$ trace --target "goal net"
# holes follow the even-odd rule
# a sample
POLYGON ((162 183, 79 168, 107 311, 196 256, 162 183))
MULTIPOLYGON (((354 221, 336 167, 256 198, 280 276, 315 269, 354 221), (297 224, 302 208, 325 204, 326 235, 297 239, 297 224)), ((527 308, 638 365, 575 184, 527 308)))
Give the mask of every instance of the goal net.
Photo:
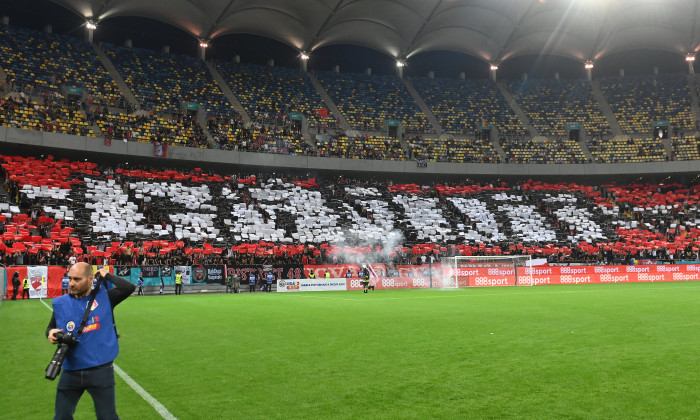
POLYGON ((530 255, 514 255, 510 256, 459 256, 443 258, 442 261, 445 271, 443 287, 467 287, 533 285, 532 274, 530 268, 532 259, 530 255))

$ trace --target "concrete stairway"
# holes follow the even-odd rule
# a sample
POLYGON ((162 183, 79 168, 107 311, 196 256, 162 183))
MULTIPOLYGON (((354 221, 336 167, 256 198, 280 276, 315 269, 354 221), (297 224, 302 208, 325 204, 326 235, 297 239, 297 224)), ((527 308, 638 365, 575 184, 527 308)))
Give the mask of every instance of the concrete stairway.
POLYGON ((339 120, 340 126, 345 132, 352 130, 347 120, 340 110, 329 95, 327 93, 323 87, 313 74, 314 73, 307 72, 306 74, 309 79, 316 90, 323 100, 330 113, 334 116, 339 120))
POLYGON ((223 77, 218 71, 216 67, 212 61, 207 61, 206 65, 218 86, 237 112, 241 115, 246 126, 247 126, 251 123, 251 119, 249 115, 243 106, 240 102, 235 96, 227 83, 223 77))
POLYGON ((593 162, 593 156, 587 144, 586 139, 580 139, 578 143, 584 155, 589 161, 593 162))
POLYGON ((693 118, 695 122, 700 121, 700 100, 697 93, 697 80, 696 75, 688 75, 688 88, 690 92, 692 113, 693 114, 693 118))
POLYGON ((424 114, 433 128, 434 132, 439 134, 443 132, 440 122, 438 120, 429 108, 423 99, 420 95, 407 79, 403 79, 403 82, 407 89, 409 93, 413 98, 416 103, 424 114))
POLYGON ((96 44, 92 44, 101 62, 117 85, 120 91, 127 101, 131 104, 134 109, 140 109, 139 104, 133 93, 124 80, 114 65, 104 52, 100 46, 96 44))
POLYGON ((496 136, 492 136, 491 142, 494 150, 499 156, 504 163, 507 158, 507 156, 501 145, 499 136, 495 135, 496 136))
POLYGON ((622 135, 623 131, 616 119, 597 81, 591 81, 591 84, 593 95, 596 100, 601 111, 607 120, 612 132, 613 136, 622 135))
POLYGON ((529 119, 522 109, 505 87, 502 82, 497 82, 496 84, 499 90, 505 99, 511 109, 513 110, 523 126, 525 127, 533 138, 538 136, 538 133, 534 126, 531 124, 529 119))

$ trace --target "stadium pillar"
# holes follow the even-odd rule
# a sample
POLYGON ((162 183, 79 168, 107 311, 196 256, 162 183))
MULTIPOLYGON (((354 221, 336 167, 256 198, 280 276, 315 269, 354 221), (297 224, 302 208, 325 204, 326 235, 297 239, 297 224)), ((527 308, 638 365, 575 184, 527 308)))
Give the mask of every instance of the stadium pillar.
POLYGON ((427 73, 427 77, 431 79, 434 79, 435 75, 434 71, 430 71, 427 73))
POLYGON ((234 55, 233 60, 234 63, 236 64, 240 64, 240 55, 234 55))
POLYGON ((497 74, 498 66, 494 65, 491 65, 490 68, 490 78, 493 82, 497 82, 497 74))
POLYGON ((691 75, 695 75, 693 63, 692 61, 688 61, 689 74, 691 75))
POLYGON ((87 41, 91 44, 93 43, 94 29, 90 28, 88 28, 87 31, 87 41))
POLYGON ((308 59, 302 59, 304 58, 300 59, 300 68, 303 70, 301 71, 307 72, 308 66, 308 59))
POLYGON ((46 24, 44 28, 44 33, 48 34, 52 34, 52 25, 50 24, 46 24))
POLYGON ((170 52, 170 46, 168 45, 164 45, 162 48, 161 52, 164 54, 169 54, 170 52))
POLYGON ((587 67, 586 72, 587 79, 589 82, 592 81, 592 68, 588 68, 587 67))
POLYGON ((2 18, 0 20, 0 24, 7 25, 5 26, 9 25, 10 20, 9 16, 2 16, 2 18))
POLYGON ((200 59, 204 61, 206 58, 206 51, 207 45, 203 43, 200 43, 198 50, 199 56, 200 59))

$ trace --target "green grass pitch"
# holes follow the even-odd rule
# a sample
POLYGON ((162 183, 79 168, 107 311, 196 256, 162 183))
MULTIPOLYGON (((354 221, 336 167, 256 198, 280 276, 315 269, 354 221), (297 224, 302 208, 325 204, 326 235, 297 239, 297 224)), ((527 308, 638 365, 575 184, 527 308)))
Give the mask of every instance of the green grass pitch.
MULTIPOLYGON (((273 293, 130 297, 115 309, 122 350, 115 363, 178 419, 327 419, 528 418, 700 419, 697 396, 700 385, 700 283, 676 283, 478 288, 451 290, 378 290, 365 295, 361 292, 273 293)), ((51 419, 56 383, 44 379, 44 370, 55 350, 42 336, 51 313, 41 301, 3 301, 1 307, 0 419, 51 419)), ((123 419, 158 419, 158 413, 120 377, 116 378, 118 412, 123 419)), ((94 419, 91 397, 86 394, 77 408, 76 419, 94 419)))

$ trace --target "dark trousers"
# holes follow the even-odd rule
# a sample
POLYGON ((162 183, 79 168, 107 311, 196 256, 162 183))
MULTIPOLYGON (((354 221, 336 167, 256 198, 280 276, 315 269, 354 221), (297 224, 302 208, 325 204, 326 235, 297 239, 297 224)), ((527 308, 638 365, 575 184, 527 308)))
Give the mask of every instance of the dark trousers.
POLYGON ((249 292, 255 292, 255 284, 250 284, 249 287, 249 292))
POLYGON ((29 289, 23 289, 23 295, 22 293, 23 299, 29 299, 29 289))
POLYGON ((98 367, 84 370, 70 371, 64 370, 61 374, 58 383, 55 404, 55 420, 72 419, 77 405, 84 391, 88 391, 93 400, 97 420, 108 420, 119 419, 116 410, 114 373, 112 363, 98 367))
POLYGON ((16 295, 17 297, 18 291, 19 289, 17 287, 13 287, 13 291, 12 300, 16 300, 16 295))
POLYGON ((182 285, 181 283, 179 284, 176 283, 175 286, 175 295, 182 294, 182 285))

